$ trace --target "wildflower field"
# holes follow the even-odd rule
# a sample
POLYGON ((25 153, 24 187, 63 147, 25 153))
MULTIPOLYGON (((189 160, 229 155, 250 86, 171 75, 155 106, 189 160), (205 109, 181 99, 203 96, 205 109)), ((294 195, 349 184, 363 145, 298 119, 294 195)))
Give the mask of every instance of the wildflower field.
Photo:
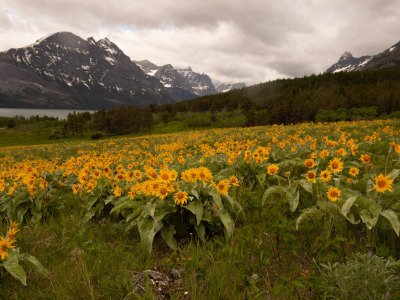
POLYGON ((206 130, 181 133, 49 145, 8 147, 0 148, 0 248, 0 295, 12 299, 39 298, 43 299, 88 298, 116 299, 157 298, 200 299, 275 298, 362 297, 363 292, 373 298, 385 295, 400 296, 400 267, 396 260, 400 258, 400 175, 400 120, 366 121, 206 130), (162 274, 176 274, 168 285, 156 285, 149 279, 139 288, 133 277, 144 270, 156 270, 162 274), (8 272, 7 263, 18 252, 26 252, 32 256, 20 256, 20 264, 26 271, 26 287, 16 280, 19 275, 8 272), (374 263, 378 264, 382 261, 383 271, 379 274, 377 267, 351 278, 352 284, 342 280, 353 261, 363 266, 374 263), (353 286, 359 281, 365 284, 364 276, 368 276, 372 276, 366 287, 353 286))

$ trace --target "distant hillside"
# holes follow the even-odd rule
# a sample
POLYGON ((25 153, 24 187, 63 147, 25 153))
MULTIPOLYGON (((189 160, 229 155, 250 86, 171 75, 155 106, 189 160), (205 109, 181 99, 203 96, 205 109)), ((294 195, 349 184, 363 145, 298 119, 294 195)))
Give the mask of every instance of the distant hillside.
POLYGON ((344 108, 376 107, 379 113, 390 113, 400 109, 400 68, 390 68, 386 69, 357 72, 351 72, 327 73, 300 78, 278 80, 232 91, 223 94, 201 97, 193 100, 164 105, 158 108, 161 111, 179 112, 192 111, 198 112, 207 111, 218 111, 240 109, 245 112, 253 110, 258 111, 264 110, 267 114, 268 119, 266 123, 270 124, 279 123, 292 123, 306 121, 313 121, 319 110, 333 110, 344 108))
POLYGON ((340 72, 359 71, 366 70, 387 68, 394 67, 400 67, 400 42, 378 54, 370 56, 371 55, 363 56, 358 58, 353 56, 350 52, 343 53, 338 62, 328 68, 326 72, 335 73, 340 72))
POLYGON ((176 68, 169 64, 162 66, 158 66, 148 60, 135 61, 135 63, 148 75, 156 77, 166 88, 179 88, 198 96, 202 96, 224 92, 244 87, 247 86, 242 82, 232 82, 226 83, 213 80, 206 74, 201 74, 193 71, 191 67, 185 68, 184 69, 176 68))

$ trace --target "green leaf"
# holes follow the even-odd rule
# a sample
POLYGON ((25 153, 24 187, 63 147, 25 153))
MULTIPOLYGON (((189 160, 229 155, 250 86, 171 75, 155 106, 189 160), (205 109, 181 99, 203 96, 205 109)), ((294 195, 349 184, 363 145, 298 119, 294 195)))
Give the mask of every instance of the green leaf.
MULTIPOLYGON (((105 204, 106 205, 113 201, 115 199, 114 195, 110 195, 104 200, 105 204)), ((121 198, 119 200, 121 201, 125 199, 121 198)))
POLYGON ((33 265, 38 272, 44 275, 48 274, 47 273, 47 271, 41 263, 33 256, 27 253, 22 253, 24 254, 18 254, 19 259, 23 261, 26 261, 33 265))
POLYGON ((356 204, 360 207, 364 209, 369 209, 369 208, 374 201, 373 199, 367 197, 362 194, 358 193, 352 195, 358 196, 357 197, 356 204))
POLYGON ((197 235, 204 244, 206 242, 205 237, 205 227, 203 223, 204 222, 200 223, 200 225, 195 225, 195 229, 197 233, 197 235))
POLYGON ((388 175, 389 178, 393 179, 397 178, 400 173, 400 170, 398 169, 393 169, 388 175))
POLYGON ((41 199, 36 199, 35 204, 38 211, 41 211, 43 200, 41 199))
POLYGON ((20 207, 19 209, 18 207, 17 214, 17 221, 19 224, 23 223, 25 214, 27 213, 28 209, 28 207, 20 207))
MULTIPOLYGON (((205 206, 207 207, 203 207, 203 211, 202 222, 200 225, 204 222, 208 222, 208 223, 212 222, 213 218, 214 218, 213 211, 209 206, 205 206)), ((195 226, 197 226, 196 224, 195 226)))
POLYGON ((226 235, 227 239, 231 238, 234 228, 234 222, 232 218, 229 213, 225 210, 221 210, 218 215, 225 228, 226 232, 226 235))
POLYGON ((397 214, 392 210, 388 209, 381 212, 381 215, 386 218, 388 219, 397 235, 398 236, 399 236, 400 230, 400 222, 397 214))
POLYGON ((298 190, 296 188, 294 192, 295 193, 288 193, 288 202, 290 207, 290 211, 292 212, 296 211, 297 207, 298 207, 300 194, 298 190))
POLYGON ((120 213, 122 210, 132 208, 136 208, 139 204, 141 202, 129 199, 124 199, 122 200, 117 202, 117 203, 112 209, 110 213, 111 214, 115 212, 116 213, 120 213))
POLYGON ((211 192, 210 195, 212 196, 214 204, 216 205, 221 209, 223 209, 224 206, 223 205, 222 200, 219 194, 215 193, 216 192, 211 192))
POLYGON ((155 220, 151 217, 147 215, 147 217, 141 218, 140 222, 139 219, 137 223, 139 234, 140 234, 141 242, 143 246, 149 254, 151 253, 153 240, 157 232, 163 227, 163 223, 159 220, 155 220))
POLYGON ((357 196, 352 196, 347 199, 341 208, 340 211, 343 216, 347 217, 348 213, 349 213, 352 206, 357 198, 357 196))
POLYGON ((315 216, 323 214, 317 206, 312 206, 314 207, 310 207, 303 210, 298 218, 297 217, 296 224, 296 230, 298 230, 301 223, 306 220, 314 218, 315 216))
POLYGON ((238 214, 243 211, 243 209, 239 202, 235 201, 234 202, 233 212, 236 214, 238 214))
POLYGON ((266 173, 260 173, 262 174, 257 174, 256 177, 258 181, 259 184, 262 185, 263 185, 266 179, 266 173))
POLYGON ((369 210, 374 218, 379 216, 382 210, 382 208, 380 204, 374 202, 370 205, 369 210))
POLYGON ((190 202, 187 205, 183 206, 186 209, 193 213, 196 217, 196 221, 197 225, 199 225, 202 219, 203 215, 203 206, 201 202, 202 201, 195 200, 190 202))
POLYGON ((126 221, 127 223, 135 219, 140 215, 141 211, 140 209, 137 209, 135 210, 130 214, 126 217, 126 221))
POLYGON ((43 215, 42 214, 40 211, 38 211, 34 206, 31 210, 31 212, 32 216, 33 216, 31 220, 33 223, 37 223, 41 220, 43 215))
POLYGON ((229 195, 225 195, 227 196, 224 196, 224 200, 225 198, 229 204, 230 208, 230 209, 234 210, 235 206, 233 198, 229 195))
POLYGON ((140 236, 142 245, 147 251, 149 255, 152 249, 152 245, 154 238, 158 231, 162 229, 163 225, 162 221, 167 214, 172 213, 176 211, 175 205, 170 204, 167 202, 162 202, 158 201, 159 207, 155 208, 156 204, 154 203, 145 206, 141 214, 136 221, 137 226, 140 236))
POLYGON ((177 242, 174 237, 174 236, 176 233, 176 231, 174 225, 171 225, 167 227, 163 227, 161 230, 161 235, 164 240, 172 250, 177 250, 177 242))
POLYGON ((345 216, 347 220, 351 223, 357 225, 355 224, 359 224, 360 220, 357 220, 356 222, 355 217, 353 214, 354 213, 348 213, 347 216, 345 216))
POLYGON ((19 280, 22 284, 26 286, 26 274, 23 268, 19 264, 18 258, 16 252, 11 251, 13 252, 10 252, 8 258, 4 260, 2 264, 5 269, 15 278, 19 280))
POLYGON ((86 206, 88 211, 94 204, 96 204, 97 201, 99 201, 99 197, 96 195, 91 195, 85 200, 87 201, 86 206))
POLYGON ((166 215, 167 215, 176 211, 176 206, 174 202, 157 202, 162 205, 160 206, 158 206, 154 213, 153 218, 157 221, 162 221, 166 215))
POLYGON ((150 216, 153 217, 154 217, 155 212, 156 208, 156 205, 154 201, 147 203, 146 207, 145 208, 150 216))
POLYGON ((298 182, 303 188, 303 189, 312 194, 313 192, 312 183, 304 179, 299 180, 298 182))
POLYGON ((83 218, 83 222, 87 222, 91 220, 95 214, 96 212, 96 208, 93 208, 93 207, 89 209, 85 214, 83 218))
POLYGON ((269 187, 264 193, 261 202, 261 204, 263 207, 266 201, 272 194, 277 193, 281 194, 282 193, 286 194, 286 190, 282 187, 278 186, 271 186, 273 187, 269 187))
POLYGON ((200 198, 198 193, 197 190, 193 189, 190 191, 191 196, 192 195, 197 199, 199 199, 200 198))
POLYGON ((372 229, 376 224, 378 220, 379 215, 375 217, 373 217, 369 211, 364 209, 360 211, 360 216, 361 220, 365 223, 368 229, 372 229))

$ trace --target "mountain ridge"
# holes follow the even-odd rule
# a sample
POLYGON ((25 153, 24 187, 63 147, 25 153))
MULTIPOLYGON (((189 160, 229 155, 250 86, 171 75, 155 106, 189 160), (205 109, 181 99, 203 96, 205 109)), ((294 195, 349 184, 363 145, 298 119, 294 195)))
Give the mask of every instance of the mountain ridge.
POLYGON ((176 68, 170 64, 166 64, 162 66, 158 66, 150 61, 146 59, 139 61, 134 61, 146 74, 157 77, 165 86, 172 86, 185 89, 199 96, 203 96, 213 94, 224 92, 239 88, 246 87, 245 83, 241 82, 227 82, 221 83, 211 79, 207 74, 193 71, 191 67, 183 68, 176 68))
MULTIPOLYGON (((195 92, 196 82, 191 82, 177 71, 179 76, 186 80, 186 84, 166 86, 155 76, 147 74, 128 56, 115 44, 107 38, 96 40, 92 37, 84 39, 70 32, 57 32, 39 39, 35 43, 19 48, 13 48, 0 53, 0 107, 50 108, 101 109, 124 105, 144 106, 152 103, 161 104, 196 98, 200 94, 195 92)), ((157 66, 148 61, 144 61, 151 67, 157 66)), ((216 93, 216 89, 210 89, 207 93, 216 93)))
POLYGON ((346 71, 346 72, 353 71, 358 71, 376 69, 386 68, 393 67, 400 67, 400 42, 399 42, 387 49, 382 52, 375 55, 370 55, 362 56, 358 58, 353 56, 350 52, 344 52, 336 63, 329 67, 326 71, 328 73, 334 73, 346 71))

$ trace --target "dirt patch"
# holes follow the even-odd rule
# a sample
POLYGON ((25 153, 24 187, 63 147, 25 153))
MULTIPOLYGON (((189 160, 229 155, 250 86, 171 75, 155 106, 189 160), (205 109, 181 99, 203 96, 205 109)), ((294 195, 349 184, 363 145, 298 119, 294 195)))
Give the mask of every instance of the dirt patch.
POLYGON ((134 287, 133 292, 138 295, 143 295, 151 291, 155 299, 169 299, 173 293, 175 296, 177 293, 182 295, 182 299, 189 299, 189 293, 182 290, 181 284, 182 282, 182 274, 184 270, 173 269, 169 272, 154 270, 146 270, 142 272, 136 272, 132 278, 132 282, 134 287))

